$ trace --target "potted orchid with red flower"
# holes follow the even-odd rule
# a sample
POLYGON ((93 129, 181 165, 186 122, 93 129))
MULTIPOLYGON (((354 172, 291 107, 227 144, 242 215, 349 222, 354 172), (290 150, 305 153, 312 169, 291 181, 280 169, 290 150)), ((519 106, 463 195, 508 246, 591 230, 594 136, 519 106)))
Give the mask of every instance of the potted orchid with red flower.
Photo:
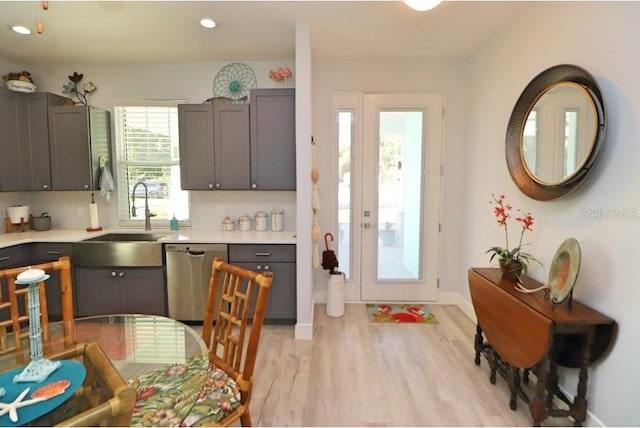
MULTIPOLYGON (((498 256, 501 269, 508 276, 517 278, 521 272, 527 274, 529 263, 534 262, 541 264, 537 259, 527 252, 522 251, 524 245, 522 242, 525 231, 532 231, 532 227, 534 223, 534 219, 531 213, 522 214, 515 217, 515 221, 521 225, 520 235, 517 247, 509 248, 508 220, 511 216, 513 208, 511 204, 505 202, 505 196, 501 194, 498 198, 492 193, 492 198, 493 212, 499 227, 504 226, 505 234, 505 247, 494 246, 487 250, 486 254, 491 254, 490 261, 493 261, 496 256, 498 256)), ((516 210, 520 213, 522 211, 516 210)))

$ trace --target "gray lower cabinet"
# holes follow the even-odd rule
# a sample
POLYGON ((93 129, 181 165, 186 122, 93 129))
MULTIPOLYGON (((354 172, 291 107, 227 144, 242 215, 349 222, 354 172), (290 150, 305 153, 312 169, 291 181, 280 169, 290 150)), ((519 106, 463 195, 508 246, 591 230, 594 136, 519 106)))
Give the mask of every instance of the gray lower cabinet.
MULTIPOLYGON (((33 244, 35 250, 32 264, 46 263, 56 261, 63 256, 72 256, 72 245, 69 243, 51 243, 42 242, 33 244)), ((50 272, 50 277, 46 283, 46 291, 48 311, 50 319, 59 321, 62 317, 62 309, 60 283, 60 272, 50 272)), ((75 291, 74 294, 74 301, 75 299, 75 291)))
POLYGON ((296 152, 295 101, 295 89, 289 88, 287 89, 251 89, 250 94, 251 156, 251 188, 259 190, 296 190, 296 152))
POLYGON ((50 108, 48 113, 49 133, 49 145, 51 169, 52 190, 97 190, 99 185, 100 161, 101 157, 108 163, 110 150, 110 137, 111 129, 109 112, 92 106, 63 106, 50 108))
POLYGON ((230 244, 228 247, 229 263, 252 270, 260 272, 270 271, 274 275, 265 317, 265 323, 295 323, 297 315, 296 310, 296 246, 287 244, 230 244))
MULTIPOLYGON (((0 269, 5 269, 31 265, 32 263, 32 255, 33 247, 31 243, 15 245, 10 247, 0 248, 0 269)), ((8 300, 8 287, 5 281, 0 281, 0 292, 3 297, 1 300, 8 300)), ((19 298, 18 302, 20 314, 26 313, 23 300, 19 298)), ((5 308, 1 310, 8 316, 8 309, 5 308)))
POLYGON ((31 264, 32 254, 32 244, 20 244, 0 249, 0 269, 5 269, 15 267, 25 266, 31 264))
MULTIPOLYGON (((27 243, 0 249, 0 269, 28 266, 55 261, 64 256, 71 256, 71 244, 67 243, 27 243)), ((59 272, 51 272, 50 277, 46 282, 46 292, 48 313, 50 320, 60 320, 62 316, 61 294, 60 287, 60 276, 59 272)), ((7 296, 7 290, 3 287, 2 292, 4 296, 7 296)), ((21 307, 21 313, 25 309, 21 307)))
POLYGON ((75 271, 75 291, 77 306, 77 316, 101 315, 121 313, 140 313, 166 316, 166 291, 164 281, 164 268, 93 268, 77 267, 75 271))
POLYGON ((37 92, 28 94, 15 92, 0 87, 0 191, 24 191, 51 190, 51 183, 48 124, 48 109, 53 106, 62 106, 67 99, 54 94, 37 92))
POLYGON ((249 104, 183 104, 178 106, 181 174, 181 188, 187 190, 235 190, 250 189, 249 141, 249 104))

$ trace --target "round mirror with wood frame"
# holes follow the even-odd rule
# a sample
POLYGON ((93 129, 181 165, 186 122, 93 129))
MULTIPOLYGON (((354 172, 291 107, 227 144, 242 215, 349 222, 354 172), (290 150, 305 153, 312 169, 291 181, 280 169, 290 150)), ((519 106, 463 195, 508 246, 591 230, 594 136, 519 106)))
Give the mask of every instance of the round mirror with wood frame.
POLYGON ((574 65, 564 64, 549 68, 538 75, 528 84, 517 101, 508 124, 506 139, 506 160, 510 175, 520 190, 528 196, 537 200, 551 200, 565 196, 574 190, 583 182, 595 161, 604 139, 605 129, 605 119, 604 104, 601 92, 594 78, 586 70, 574 65))

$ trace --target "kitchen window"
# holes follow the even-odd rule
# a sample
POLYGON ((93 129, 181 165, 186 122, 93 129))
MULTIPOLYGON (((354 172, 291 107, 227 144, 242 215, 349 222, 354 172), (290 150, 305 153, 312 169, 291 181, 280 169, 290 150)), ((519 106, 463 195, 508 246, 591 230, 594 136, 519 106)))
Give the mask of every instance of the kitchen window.
POLYGON ((177 106, 181 101, 122 101, 114 106, 118 188, 119 218, 121 226, 139 226, 144 224, 145 200, 145 186, 147 189, 150 212, 156 215, 151 218, 152 225, 167 226, 169 220, 175 215, 182 225, 190 225, 189 192, 181 190, 180 179, 178 124, 178 113, 177 106), (132 216, 132 207, 134 203, 137 216, 132 216), (136 185, 139 181, 145 185, 136 185))

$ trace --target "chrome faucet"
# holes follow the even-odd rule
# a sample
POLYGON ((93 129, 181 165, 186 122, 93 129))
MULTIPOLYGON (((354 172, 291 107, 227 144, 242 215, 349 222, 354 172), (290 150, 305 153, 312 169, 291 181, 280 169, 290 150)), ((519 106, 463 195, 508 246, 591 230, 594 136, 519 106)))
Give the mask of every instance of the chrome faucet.
POLYGON ((135 197, 136 189, 138 185, 142 185, 145 190, 145 230, 151 230, 151 220, 150 222, 151 217, 158 215, 149 211, 148 196, 148 188, 146 184, 139 180, 134 186, 132 192, 132 207, 131 211, 132 217, 136 217, 135 197))

